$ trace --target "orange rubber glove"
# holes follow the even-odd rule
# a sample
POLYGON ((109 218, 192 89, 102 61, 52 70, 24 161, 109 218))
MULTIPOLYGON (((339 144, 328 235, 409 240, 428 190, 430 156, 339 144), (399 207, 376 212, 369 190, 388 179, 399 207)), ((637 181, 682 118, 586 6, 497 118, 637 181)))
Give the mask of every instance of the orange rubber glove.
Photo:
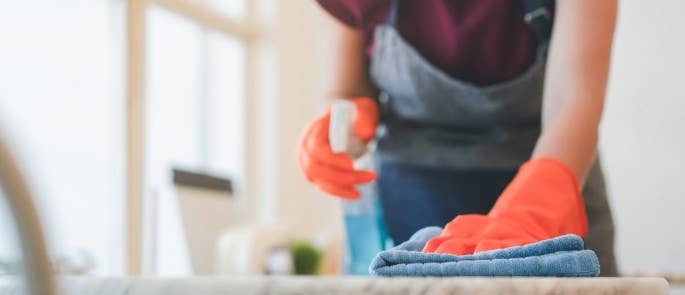
MULTIPOLYGON (((308 181, 312 182, 320 189, 332 195, 348 199, 354 199, 359 198, 360 194, 354 186, 376 180, 376 175, 373 171, 357 170, 353 167, 353 159, 345 153, 333 153, 329 141, 330 107, 326 112, 307 126, 299 144, 298 155, 298 162, 308 181)), ((361 97, 349 99, 355 104, 355 109, 352 129, 354 134, 364 143, 368 143, 374 136, 379 117, 376 104, 371 98, 361 97)))
POLYGON ((575 234, 583 237, 587 231, 587 218, 582 197, 574 173, 562 162, 549 158, 536 158, 523 164, 514 178, 500 196, 488 215, 470 214, 457 216, 454 220, 447 224, 441 235, 428 241, 422 251, 426 252, 445 253, 460 255, 522 245, 566 234, 575 234))

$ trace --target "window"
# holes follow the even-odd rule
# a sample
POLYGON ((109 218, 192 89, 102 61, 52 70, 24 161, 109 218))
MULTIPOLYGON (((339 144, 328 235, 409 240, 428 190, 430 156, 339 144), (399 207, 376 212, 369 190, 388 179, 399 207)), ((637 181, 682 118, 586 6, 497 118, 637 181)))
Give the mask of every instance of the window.
POLYGON ((30 0, 4 2, 0 11, 0 34, 2 41, 0 52, 0 127, 10 135, 20 161, 33 187, 54 257, 70 257, 74 255, 85 255, 93 259, 94 267, 91 272, 98 274, 120 274, 123 270, 122 266, 124 182, 124 103, 120 77, 122 68, 118 65, 123 61, 120 38, 123 32, 123 15, 113 2, 104 0, 82 1, 71 0, 57 1, 44 1, 30 0))
POLYGON ((178 205, 172 182, 172 168, 180 168, 228 178, 233 182, 235 200, 241 201, 246 211, 254 210, 255 197, 250 192, 251 177, 247 168, 255 160, 247 150, 249 130, 255 130, 253 101, 256 95, 249 83, 257 71, 254 57, 259 53, 256 46, 262 34, 255 20, 257 6, 268 1, 174 0, 130 0, 128 10, 128 66, 127 77, 129 106, 127 148, 127 257, 128 271, 133 274, 141 272, 160 274, 156 269, 172 275, 185 274, 184 249, 178 245, 183 244, 178 205), (164 256, 166 261, 154 261, 156 256, 164 256), (176 261, 170 261, 169 257, 181 257, 176 261))
POLYGON ((170 166, 179 166, 229 177, 238 185, 243 177, 244 99, 244 46, 240 41, 201 26, 172 12, 156 7, 148 9, 147 36, 147 111, 147 169, 152 172, 150 179, 158 177, 169 179, 170 166))
POLYGON ((154 239, 153 246, 144 253, 144 264, 149 266, 144 271, 160 275, 180 275, 188 273, 184 247, 177 246, 184 244, 180 212, 171 173, 173 168, 181 168, 229 178, 237 189, 233 197, 242 198, 241 192, 244 176, 244 132, 245 126, 244 105, 244 68, 245 50, 243 42, 235 38, 199 24, 188 18, 158 6, 150 6, 146 13, 146 106, 146 179, 145 198, 156 198, 143 213, 158 217, 154 220, 147 220, 154 229, 145 239, 154 239), (157 256, 166 258, 155 260, 157 256))
MULTIPOLYGON (((177 166, 230 178, 247 211, 255 207, 249 194, 251 178, 247 169, 253 159, 246 147, 248 130, 255 130, 253 98, 255 92, 248 82, 257 69, 252 61, 259 52, 256 45, 263 34, 256 22, 256 10, 270 0, 101 0, 85 1, 67 0, 56 2, 29 0, 3 4, 0 14, 0 35, 3 39, 0 49, 0 126, 9 132, 19 151, 20 161, 36 189, 37 202, 47 226, 48 240, 55 258, 81 254, 93 259, 94 267, 90 273, 108 275, 140 273, 145 258, 143 233, 146 215, 146 202, 154 195, 170 192, 170 169, 177 166)), ((0 254, 9 253, 10 249, 0 248, 0 254)), ((159 204, 159 208, 167 208, 170 204, 159 204)))

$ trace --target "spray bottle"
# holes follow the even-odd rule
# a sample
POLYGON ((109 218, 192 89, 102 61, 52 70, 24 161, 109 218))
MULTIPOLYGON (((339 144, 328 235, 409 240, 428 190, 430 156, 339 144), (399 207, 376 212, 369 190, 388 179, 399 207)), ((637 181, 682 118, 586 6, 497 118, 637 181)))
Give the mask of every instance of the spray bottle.
MULTIPOLYGON (((384 223, 382 209, 379 197, 377 193, 375 182, 357 186, 361 196, 357 200, 342 200, 342 204, 347 240, 344 261, 344 273, 351 275, 369 275, 368 266, 377 253, 392 246, 392 241, 389 237, 384 223)), ((331 106, 331 116, 329 130, 329 142, 333 152, 339 153, 343 152, 348 154, 355 159, 354 163, 355 169, 374 170, 373 153, 374 143, 366 145, 354 135, 351 128, 355 110, 355 104, 345 99, 336 99, 331 106)))

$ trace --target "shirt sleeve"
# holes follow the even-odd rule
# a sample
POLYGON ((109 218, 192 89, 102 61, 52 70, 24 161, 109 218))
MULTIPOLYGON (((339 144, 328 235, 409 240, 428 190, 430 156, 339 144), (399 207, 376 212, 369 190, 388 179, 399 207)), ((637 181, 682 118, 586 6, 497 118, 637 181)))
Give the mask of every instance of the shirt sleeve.
POLYGON ((361 10, 357 0, 316 0, 321 7, 325 10, 331 15, 344 24, 355 29, 361 29, 362 25, 361 18, 361 10))

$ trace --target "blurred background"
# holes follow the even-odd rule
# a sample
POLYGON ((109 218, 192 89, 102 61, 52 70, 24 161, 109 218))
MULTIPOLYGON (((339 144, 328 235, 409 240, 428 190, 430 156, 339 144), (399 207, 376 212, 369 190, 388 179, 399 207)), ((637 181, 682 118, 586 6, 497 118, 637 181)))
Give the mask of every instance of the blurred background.
MULTIPOLYGON (((178 276, 197 274, 254 274, 281 273, 293 268, 284 256, 311 251, 321 264, 320 274, 339 273, 344 235, 339 203, 306 183, 295 162, 295 148, 302 128, 325 106, 323 91, 328 62, 323 57, 328 44, 323 18, 327 17, 314 1, 248 0, 25 0, 0 3, 0 129, 10 138, 33 188, 48 237, 51 256, 62 272, 76 274, 178 276)), ((685 57, 685 20, 681 16, 685 2, 677 0, 638 1, 622 0, 620 6, 606 110, 601 131, 601 152, 617 229, 617 250, 620 270, 626 274, 653 273, 676 276, 685 273, 685 217, 685 113, 685 57)), ((18 257, 16 244, 0 242, 0 273, 13 273, 18 257)), ((3 202, 0 206, 0 240, 11 238, 14 230, 3 202)))

